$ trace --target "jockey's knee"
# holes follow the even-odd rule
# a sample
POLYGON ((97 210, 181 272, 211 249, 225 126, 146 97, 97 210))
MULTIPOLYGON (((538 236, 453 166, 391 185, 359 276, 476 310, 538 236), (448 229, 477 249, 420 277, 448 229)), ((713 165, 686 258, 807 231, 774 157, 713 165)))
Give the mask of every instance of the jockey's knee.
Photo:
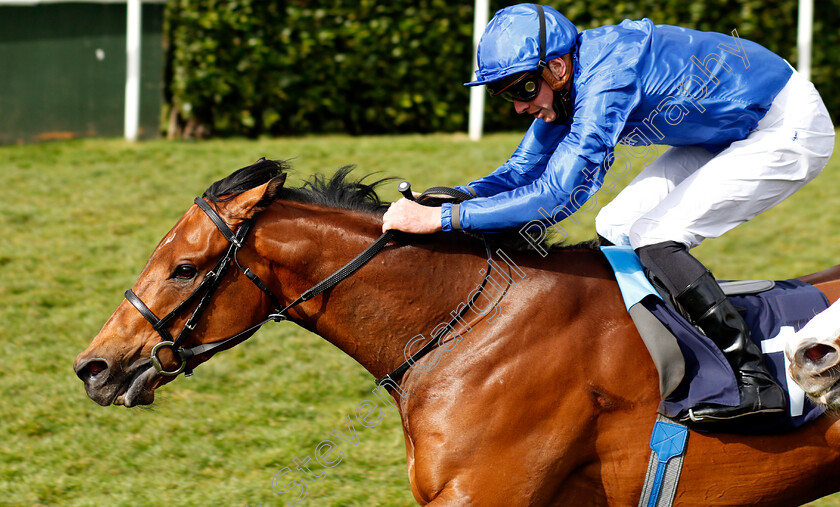
POLYGON ((630 245, 629 234, 630 224, 628 224, 616 213, 607 205, 597 215, 595 221, 595 226, 598 236, 605 239, 614 245, 625 246, 630 245))
POLYGON ((646 217, 642 217, 633 223, 629 229, 628 240, 629 245, 635 250, 643 247, 671 241, 683 244, 689 250, 699 245, 705 238, 699 236, 689 231, 686 227, 676 224, 670 224, 666 221, 662 221, 646 217))

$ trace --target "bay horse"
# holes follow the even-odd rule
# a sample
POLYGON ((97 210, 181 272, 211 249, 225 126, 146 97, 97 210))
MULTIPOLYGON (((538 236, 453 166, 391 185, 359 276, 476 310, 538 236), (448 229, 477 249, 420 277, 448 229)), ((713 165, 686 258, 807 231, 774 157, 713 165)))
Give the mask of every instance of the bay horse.
MULTIPOLYGON (((615 278, 600 252, 590 246, 558 248, 547 256, 500 245, 492 282, 486 286, 480 310, 462 311, 486 273, 486 251, 483 242, 463 234, 441 233, 430 236, 400 236, 345 281, 286 310, 287 319, 331 342, 380 379, 404 361, 417 336, 428 336, 433 324, 451 322, 453 314, 462 315, 462 323, 436 351, 418 360, 390 390, 402 421, 411 490, 418 504, 433 506, 534 506, 637 505, 649 456, 649 440, 660 399, 657 372, 623 304, 615 278)), ((183 345, 199 347, 242 332, 241 341, 274 310, 273 297, 286 306, 379 238, 384 208, 371 185, 348 181, 344 169, 331 178, 316 178, 300 188, 285 188, 282 166, 263 172, 264 163, 241 170, 209 187, 204 202, 225 222, 217 225, 199 205, 190 207, 156 248, 131 291, 155 317, 175 312, 156 331, 134 302, 123 301, 73 365, 90 398, 102 405, 134 406, 153 403, 155 390, 177 377, 159 374, 149 360, 163 327, 170 335, 183 328, 201 301, 188 298, 231 248, 221 226, 237 231, 251 223, 253 228, 230 263, 240 265, 227 271, 183 345), (248 269, 265 284, 265 291, 243 274, 248 269)), ((767 436, 691 433, 675 505, 797 505, 840 490, 840 422, 823 415, 815 422, 790 434, 767 436)), ((816 276, 810 278, 833 302, 840 294, 840 277, 816 276)), ((178 359, 170 346, 156 352, 163 371, 179 371, 178 359)), ((185 367, 191 370, 213 353, 197 353, 185 367)))

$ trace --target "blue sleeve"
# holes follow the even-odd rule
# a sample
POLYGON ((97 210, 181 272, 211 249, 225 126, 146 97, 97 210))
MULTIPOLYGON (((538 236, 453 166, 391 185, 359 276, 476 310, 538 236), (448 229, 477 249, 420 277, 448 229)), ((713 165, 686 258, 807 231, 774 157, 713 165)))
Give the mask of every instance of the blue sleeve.
MULTIPOLYGON (((578 93, 575 102, 574 118, 571 127, 549 159, 543 171, 532 181, 519 180, 525 184, 485 197, 479 197, 463 203, 458 207, 461 229, 477 232, 487 232, 511 229, 534 220, 557 222, 569 216, 589 199, 600 187, 609 164, 605 164, 616 145, 629 115, 639 104, 641 97, 638 76, 634 67, 625 67, 621 69, 594 72, 582 78, 575 86, 578 93)), ((442 215, 443 230, 451 230, 451 204, 442 215)))
POLYGON ((489 175, 471 182, 467 185, 474 189, 476 195, 480 197, 487 197, 532 183, 543 173, 550 158, 563 138, 568 132, 570 128, 566 125, 553 125, 547 124, 541 120, 534 120, 517 148, 508 161, 489 175))

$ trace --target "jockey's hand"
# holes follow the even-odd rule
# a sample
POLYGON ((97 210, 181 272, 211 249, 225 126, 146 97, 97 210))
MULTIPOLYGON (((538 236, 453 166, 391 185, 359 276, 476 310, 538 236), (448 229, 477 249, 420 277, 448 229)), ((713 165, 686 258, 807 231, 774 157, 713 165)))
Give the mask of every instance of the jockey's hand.
POLYGON ((389 208, 383 216, 383 232, 390 230, 397 230, 410 233, 419 234, 428 234, 440 231, 442 230, 441 219, 441 211, 439 207, 433 207, 423 206, 407 199, 403 198, 391 204, 389 208))

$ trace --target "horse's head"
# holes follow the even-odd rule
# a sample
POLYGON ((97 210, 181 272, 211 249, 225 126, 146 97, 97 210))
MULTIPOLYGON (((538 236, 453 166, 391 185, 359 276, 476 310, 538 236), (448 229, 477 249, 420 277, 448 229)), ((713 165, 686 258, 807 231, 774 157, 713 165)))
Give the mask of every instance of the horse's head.
MULTIPOLYGON (((231 241, 221 232, 225 226, 234 233, 264 209, 283 185, 285 177, 277 163, 261 161, 211 186, 205 194, 208 211, 193 205, 160 242, 127 297, 118 307, 86 350, 77 356, 74 367, 77 374, 84 382, 88 396, 101 405, 115 404, 129 406, 153 403, 155 389, 176 377, 161 375, 152 363, 152 349, 170 336, 175 341, 188 324, 196 326, 182 336, 180 347, 194 347, 223 340, 234 332, 247 329, 266 315, 271 304, 268 297, 235 266, 240 262, 261 276, 266 276, 268 268, 262 265, 247 238, 234 257, 226 258, 231 252, 231 241), (210 216, 215 214, 224 222, 217 225, 210 216), (208 283, 224 267, 225 274, 208 283), (242 301, 262 301, 257 304, 242 305, 242 301), (159 326, 152 326, 156 319, 163 320, 159 326)), ((164 372, 179 371, 182 365, 189 370, 209 358, 213 352, 198 353, 187 361, 182 361, 171 345, 156 351, 156 357, 164 372)))
POLYGON ((786 347, 786 354, 791 363, 789 368, 791 376, 815 402, 832 407, 840 407, 840 303, 836 303, 812 319, 789 340, 786 347))

